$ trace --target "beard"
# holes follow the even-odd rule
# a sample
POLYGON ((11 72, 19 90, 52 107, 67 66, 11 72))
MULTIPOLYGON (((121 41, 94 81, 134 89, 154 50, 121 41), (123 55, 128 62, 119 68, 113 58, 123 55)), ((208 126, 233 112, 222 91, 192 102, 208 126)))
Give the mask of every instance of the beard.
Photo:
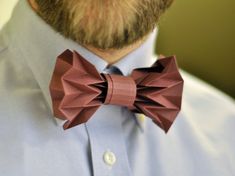
POLYGON ((37 13, 56 31, 68 38, 84 46, 92 46, 101 49, 120 49, 134 43, 147 35, 155 29, 160 17, 163 13, 171 4, 173 0, 122 0, 118 1, 114 0, 41 0, 35 0, 38 6, 38 10, 37 13))

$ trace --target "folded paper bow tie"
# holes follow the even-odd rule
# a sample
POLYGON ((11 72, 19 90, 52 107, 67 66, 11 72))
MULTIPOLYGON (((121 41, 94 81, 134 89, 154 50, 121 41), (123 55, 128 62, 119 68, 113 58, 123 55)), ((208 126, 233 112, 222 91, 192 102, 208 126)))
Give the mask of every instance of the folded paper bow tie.
POLYGON ((67 120, 62 128, 67 129, 79 124, 87 122, 96 111, 102 104, 113 104, 127 107, 132 111, 136 113, 142 113, 153 120, 156 124, 166 132, 167 132, 172 124, 181 108, 181 104, 183 85, 183 80, 178 70, 175 57, 162 58, 156 61, 151 67, 134 69, 130 76, 126 76, 111 74, 99 73, 96 69, 94 65, 90 63, 75 51, 66 50, 62 54, 58 56, 50 84, 50 92, 52 101, 54 116, 63 120, 67 120))

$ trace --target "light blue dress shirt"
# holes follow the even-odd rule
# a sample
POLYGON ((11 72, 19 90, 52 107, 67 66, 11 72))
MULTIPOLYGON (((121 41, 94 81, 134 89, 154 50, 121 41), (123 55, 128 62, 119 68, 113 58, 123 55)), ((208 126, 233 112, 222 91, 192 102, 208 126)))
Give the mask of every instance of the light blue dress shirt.
POLYGON ((234 135, 235 123, 235 104, 233 100, 214 88, 186 73, 181 70, 185 83, 182 110, 167 135, 148 118, 140 114, 133 114, 127 108, 113 105, 102 105, 88 122, 65 131, 61 128, 64 122, 53 117, 49 88, 49 84, 57 56, 66 49, 76 50, 84 57, 95 65, 99 72, 117 73, 127 75, 135 68, 150 66, 156 61, 157 57, 154 53, 154 44, 157 33, 157 28, 152 32, 144 44, 110 67, 106 62, 96 55, 70 40, 65 38, 56 32, 32 11, 25 0, 21 0, 17 5, 10 20, 0 32, 0 159, 0 175, 8 176, 128 176, 235 176, 235 139, 234 135))

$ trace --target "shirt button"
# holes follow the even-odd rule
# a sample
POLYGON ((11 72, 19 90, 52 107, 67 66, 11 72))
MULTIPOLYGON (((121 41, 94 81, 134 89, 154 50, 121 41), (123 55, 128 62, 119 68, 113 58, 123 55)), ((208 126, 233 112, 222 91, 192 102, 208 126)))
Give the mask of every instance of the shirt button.
POLYGON ((116 157, 114 153, 110 151, 106 151, 103 156, 104 161, 107 165, 111 166, 115 164, 116 160, 116 157))
POLYGON ((145 115, 144 114, 136 113, 136 116, 139 122, 143 123, 145 119, 145 115))

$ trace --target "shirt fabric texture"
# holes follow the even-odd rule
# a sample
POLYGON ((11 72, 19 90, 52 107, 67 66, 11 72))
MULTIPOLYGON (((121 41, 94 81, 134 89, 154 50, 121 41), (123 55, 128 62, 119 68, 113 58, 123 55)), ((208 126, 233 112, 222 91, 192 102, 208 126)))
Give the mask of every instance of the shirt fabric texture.
POLYGON ((151 66, 158 58, 154 53, 154 44, 157 34, 157 28, 152 32, 147 40, 138 48, 108 68, 108 63, 93 53, 56 32, 31 10, 26 0, 20 0, 14 9, 12 17, 0 32, 0 121, 0 175, 9 176, 101 176, 229 176, 235 175, 235 139, 234 135, 235 123, 235 104, 233 100, 223 93, 209 85, 181 70, 185 83, 183 94, 182 109, 174 123, 167 134, 152 122, 150 118, 132 113, 125 107, 110 105, 102 105, 87 123, 72 128, 64 131, 62 127, 63 121, 53 117, 49 88, 49 84, 57 56, 66 49, 75 50, 94 65, 99 72, 114 73, 129 75, 134 68, 151 66), (114 155, 104 155, 108 152, 114 155))

